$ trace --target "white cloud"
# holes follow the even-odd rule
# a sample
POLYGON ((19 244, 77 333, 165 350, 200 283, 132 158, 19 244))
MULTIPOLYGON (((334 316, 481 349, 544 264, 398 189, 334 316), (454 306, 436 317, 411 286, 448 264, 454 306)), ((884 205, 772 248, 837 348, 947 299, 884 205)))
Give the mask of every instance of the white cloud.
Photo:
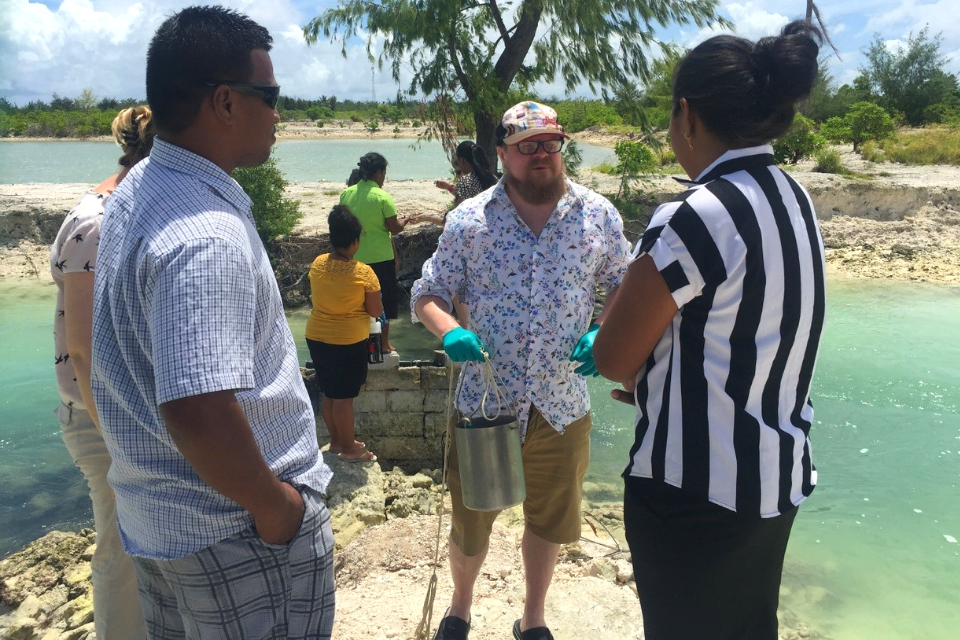
MULTIPOLYGON (((75 98, 87 87, 100 97, 144 98, 145 49, 159 24, 176 11, 199 0, 98 0, 43 0, 0 0, 0 94, 20 105, 34 99, 49 100, 53 93, 75 98)), ((342 99, 368 100, 374 90, 378 99, 387 101, 409 85, 410 69, 405 66, 399 87, 387 68, 374 70, 371 89, 371 70, 361 38, 352 40, 345 59, 338 44, 322 39, 314 46, 307 46, 302 36, 302 25, 338 0, 217 0, 247 14, 268 28, 276 39, 272 55, 276 75, 286 95, 309 98, 335 94, 342 99)), ((884 41, 902 40, 930 24, 932 34, 943 32, 942 52, 950 59, 947 70, 960 73, 960 20, 955 20, 958 0, 820 0, 818 4, 844 60, 830 62, 840 81, 850 81, 863 61, 861 51, 878 31, 884 41)), ((752 39, 776 33, 790 19, 802 16, 804 2, 789 3, 796 13, 786 13, 783 0, 740 0, 723 4, 722 11, 736 24, 736 34, 752 39)), ((690 47, 717 33, 712 30, 682 29, 675 26, 657 32, 660 37, 690 47)), ((558 79, 537 88, 544 95, 563 95, 563 82, 558 79)), ((578 88, 575 95, 592 95, 586 88, 578 88)))

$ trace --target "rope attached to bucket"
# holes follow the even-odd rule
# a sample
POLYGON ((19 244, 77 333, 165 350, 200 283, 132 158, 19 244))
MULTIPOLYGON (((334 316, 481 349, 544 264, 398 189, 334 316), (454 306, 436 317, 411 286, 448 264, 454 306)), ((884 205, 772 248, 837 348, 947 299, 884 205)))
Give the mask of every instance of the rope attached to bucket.
MULTIPOLYGON (((450 444, 449 428, 455 408, 455 400, 459 398, 463 383, 461 378, 454 395, 454 367, 448 365, 447 427, 444 431, 444 446, 441 489, 438 510, 438 522, 435 543, 433 567, 422 609, 422 616, 414 634, 414 640, 430 640, 430 630, 432 626, 432 617, 438 581, 437 572, 440 561, 440 548, 443 530, 443 517, 445 509, 445 498, 447 491, 447 473, 450 444)), ((492 388, 498 404, 497 409, 510 407, 503 390, 506 385, 492 364, 488 352, 483 351, 484 361, 480 364, 484 387, 479 409, 480 414, 488 420, 496 416, 488 416, 485 407, 492 388)))
POLYGON ((448 394, 446 416, 447 414, 447 426, 444 431, 444 437, 441 490, 438 511, 438 523, 435 543, 433 567, 422 609, 422 616, 414 634, 414 640, 430 640, 430 630, 432 626, 432 616, 438 582, 437 571, 440 562, 439 557, 443 526, 443 518, 447 488, 446 476, 450 444, 450 440, 448 432, 454 408, 453 378, 454 374, 454 367, 448 364, 448 394))

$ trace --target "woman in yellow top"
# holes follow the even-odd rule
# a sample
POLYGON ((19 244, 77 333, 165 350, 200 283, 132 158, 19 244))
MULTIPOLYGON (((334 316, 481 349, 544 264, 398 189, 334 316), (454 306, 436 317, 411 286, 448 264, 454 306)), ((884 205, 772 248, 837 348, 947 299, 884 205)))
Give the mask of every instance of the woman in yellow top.
POLYGON ((321 412, 331 437, 330 452, 339 453, 341 459, 351 462, 374 461, 378 458, 355 439, 353 399, 357 397, 367 375, 367 341, 369 334, 369 318, 381 316, 383 310, 378 279, 371 267, 353 259, 360 245, 361 223, 345 205, 335 205, 329 214, 328 223, 333 252, 317 256, 310 269, 309 276, 313 309, 306 326, 306 339, 322 394, 321 412))

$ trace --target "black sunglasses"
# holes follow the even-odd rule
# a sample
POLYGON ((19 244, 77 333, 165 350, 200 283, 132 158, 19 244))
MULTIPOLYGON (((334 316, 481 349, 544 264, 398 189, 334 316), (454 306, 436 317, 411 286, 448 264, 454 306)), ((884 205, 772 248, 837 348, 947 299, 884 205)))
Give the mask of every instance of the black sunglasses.
POLYGON ((280 89, 280 85, 253 85, 245 83, 241 83, 223 81, 219 82, 204 82, 204 86, 215 87, 224 85, 229 87, 235 91, 260 98, 271 108, 276 108, 279 99, 280 89))
POLYGON ((553 140, 531 141, 521 141, 515 145, 520 153, 524 155, 532 155, 536 153, 541 146, 547 154, 554 154, 560 152, 564 144, 565 139, 551 139, 553 140))

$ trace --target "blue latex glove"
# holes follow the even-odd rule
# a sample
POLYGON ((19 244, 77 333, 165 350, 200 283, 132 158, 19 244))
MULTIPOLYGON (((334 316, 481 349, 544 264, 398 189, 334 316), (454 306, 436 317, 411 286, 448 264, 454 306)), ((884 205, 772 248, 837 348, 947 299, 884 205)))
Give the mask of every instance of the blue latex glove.
POLYGON ((484 345, 476 334, 461 327, 457 327, 447 332, 443 337, 443 346, 446 353, 454 362, 463 362, 468 361, 483 362, 485 359, 484 351, 485 351, 484 345))
POLYGON ((599 375, 594 362, 593 353, 593 346, 596 335, 600 327, 600 324, 592 324, 586 333, 581 336, 569 357, 569 361, 583 363, 575 369, 575 373, 585 376, 597 376, 599 375))

